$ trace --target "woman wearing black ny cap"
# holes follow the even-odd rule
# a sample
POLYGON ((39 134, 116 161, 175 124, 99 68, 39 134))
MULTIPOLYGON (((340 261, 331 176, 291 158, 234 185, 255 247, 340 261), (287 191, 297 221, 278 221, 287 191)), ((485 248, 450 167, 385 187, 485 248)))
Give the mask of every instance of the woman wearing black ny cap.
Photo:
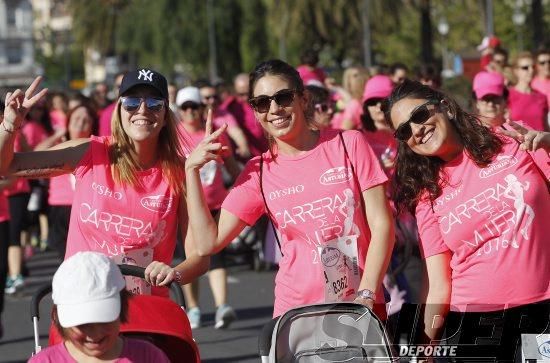
POLYGON ((71 140, 44 151, 13 153, 13 144, 28 110, 46 94, 46 89, 39 91, 40 77, 36 79, 24 93, 20 90, 7 94, 4 120, 0 125, 0 175, 13 175, 25 177, 51 177, 71 172, 75 177, 75 197, 73 202, 65 259, 82 250, 102 252, 120 263, 135 264, 146 268, 146 279, 153 287, 140 280, 127 281, 127 288, 136 293, 167 295, 166 289, 156 288, 175 280, 183 285, 207 271, 209 263, 208 257, 199 257, 191 243, 185 246, 187 259, 174 269, 169 267, 175 246, 177 225, 180 233, 185 234, 188 221, 183 183, 185 158, 177 133, 175 116, 168 106, 167 80, 159 73, 149 69, 140 69, 126 74, 121 82, 120 93, 112 119, 112 135, 108 137, 95 137, 71 140))

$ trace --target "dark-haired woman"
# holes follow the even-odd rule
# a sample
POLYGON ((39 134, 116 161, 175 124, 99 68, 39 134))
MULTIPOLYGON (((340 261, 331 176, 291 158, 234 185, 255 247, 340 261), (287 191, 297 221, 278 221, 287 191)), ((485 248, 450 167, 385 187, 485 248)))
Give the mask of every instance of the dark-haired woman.
MULTIPOLYGON (((201 221, 201 225, 209 224, 208 229, 190 223, 192 236, 201 235, 204 241, 216 241, 212 243, 197 243, 200 253, 210 255, 219 251, 232 241, 246 225, 252 225, 264 212, 270 217, 277 231, 283 256, 276 279, 274 313, 275 317, 299 305, 333 301, 355 301, 374 308, 379 316, 384 316, 384 297, 382 291, 382 283, 394 242, 391 214, 384 190, 387 178, 363 136, 357 131, 340 132, 328 129, 319 132, 315 127, 302 80, 294 68, 280 60, 271 60, 258 65, 250 76, 250 103, 270 142, 270 151, 249 161, 222 206, 220 217, 217 226, 210 214, 201 212, 200 208, 207 209, 203 198, 188 198, 188 209, 192 220, 201 221)), ((200 182, 199 169, 208 161, 215 158, 222 145, 215 140, 224 129, 220 129, 206 137, 186 161, 187 188, 193 188, 200 182)))
MULTIPOLYGON (((462 110, 455 101, 438 91, 416 82, 407 81, 394 90, 388 101, 386 114, 400 143, 396 165, 395 200, 399 207, 415 212, 421 239, 421 249, 426 260, 428 283, 424 321, 424 332, 429 339, 437 338, 450 307, 451 312, 447 318, 447 344, 459 343, 459 349, 470 347, 476 348, 476 339, 481 336, 499 338, 489 352, 503 359, 513 358, 521 332, 539 333, 540 323, 543 329, 548 321, 548 308, 550 272, 548 265, 550 253, 547 243, 547 222, 550 215, 550 199, 547 183, 550 176, 549 155, 544 149, 530 154, 522 150, 519 143, 509 137, 494 134, 475 117, 462 110), (503 334, 491 336, 493 329, 503 334)), ((476 350, 459 352, 461 356, 483 354, 476 350)))

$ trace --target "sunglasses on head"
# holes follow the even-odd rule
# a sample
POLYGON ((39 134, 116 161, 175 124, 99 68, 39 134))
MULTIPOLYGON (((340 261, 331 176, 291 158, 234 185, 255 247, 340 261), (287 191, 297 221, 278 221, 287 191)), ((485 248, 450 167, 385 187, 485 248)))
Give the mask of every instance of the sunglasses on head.
POLYGON ((333 106, 326 103, 317 103, 319 104, 315 104, 315 106, 314 106, 316 110, 323 113, 327 113, 332 107, 333 106))
POLYGON ((189 110, 187 109, 191 109, 194 111, 199 109, 200 107, 200 105, 196 103, 192 102, 186 102, 181 105, 181 109, 184 111, 189 110))
POLYGON ((128 97, 121 97, 121 104, 124 109, 128 112, 133 112, 137 111, 140 107, 142 102, 144 102, 148 110, 155 112, 161 111, 164 107, 165 103, 164 99, 160 98, 150 97, 134 97, 130 96, 128 97))
POLYGON ((394 133, 395 138, 401 141, 407 141, 412 135, 412 130, 411 123, 422 124, 426 122, 435 112, 436 108, 428 108, 428 106, 433 105, 437 106, 441 101, 435 100, 430 100, 425 103, 419 106, 413 110, 408 120, 399 126, 394 133))
POLYGON ((290 89, 283 89, 270 96, 263 95, 255 97, 250 99, 249 102, 256 112, 261 113, 266 113, 270 110, 271 102, 273 99, 276 103, 276 104, 282 107, 287 107, 291 105, 294 99, 295 92, 290 89))

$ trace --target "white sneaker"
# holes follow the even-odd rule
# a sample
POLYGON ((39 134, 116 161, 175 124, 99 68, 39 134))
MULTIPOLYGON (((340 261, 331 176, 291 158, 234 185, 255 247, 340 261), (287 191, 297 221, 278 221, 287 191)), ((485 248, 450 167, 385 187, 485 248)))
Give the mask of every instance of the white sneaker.
POLYGON ((224 304, 217 308, 215 320, 215 329, 224 329, 228 327, 237 317, 235 312, 231 306, 224 304))
POLYGON ((190 323, 191 329, 195 329, 200 327, 201 325, 201 313, 199 308, 197 307, 193 307, 195 308, 191 308, 187 311, 187 315, 190 323))

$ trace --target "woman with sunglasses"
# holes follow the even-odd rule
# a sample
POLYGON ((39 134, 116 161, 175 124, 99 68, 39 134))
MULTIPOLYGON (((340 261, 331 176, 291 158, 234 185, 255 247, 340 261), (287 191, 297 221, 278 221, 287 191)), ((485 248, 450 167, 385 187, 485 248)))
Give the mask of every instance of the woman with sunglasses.
POLYGON ((528 52, 523 52, 518 55, 513 63, 513 72, 517 80, 516 84, 509 88, 509 92, 508 105, 510 113, 510 119, 514 121, 521 121, 526 125, 535 130, 543 131, 550 131, 548 117, 549 107, 545 96, 531 87, 531 83, 535 73, 533 56, 528 52))
POLYGON ((97 251, 112 257, 118 263, 135 264, 146 268, 145 277, 149 285, 135 279, 129 279, 127 287, 132 292, 168 296, 168 290, 157 288, 174 280, 183 285, 207 271, 209 259, 197 256, 192 244, 185 245, 188 259, 175 268, 169 268, 175 247, 177 228, 185 235, 188 219, 183 185, 184 173, 184 154, 178 138, 175 115, 168 108, 167 80, 161 74, 149 69, 142 69, 126 73, 122 81, 119 97, 112 120, 112 135, 108 137, 94 137, 69 140, 44 151, 13 153, 13 144, 27 111, 47 93, 46 89, 37 91, 41 78, 37 77, 24 94, 20 89, 7 95, 4 121, 0 126, 0 175, 12 175, 28 177, 50 177, 71 173, 75 176, 76 183, 65 259, 80 251, 97 251))
MULTIPOLYGON (((465 347, 475 347, 476 337, 491 335, 492 325, 487 335, 480 324, 480 319, 494 322, 504 329, 500 344, 483 348, 506 359, 513 357, 521 333, 537 333, 538 323, 547 324, 548 308, 550 271, 547 265, 550 258, 550 250, 547 245, 547 222, 550 215, 550 196, 546 185, 550 177, 549 156, 543 149, 530 154, 522 150, 519 143, 503 135, 495 135, 474 116, 463 111, 455 101, 438 91, 414 81, 408 81, 394 90, 387 103, 386 115, 395 131, 399 144, 395 175, 394 198, 398 208, 415 212, 421 240, 421 249, 426 262, 428 283, 424 321, 424 338, 437 339, 447 315, 446 344, 459 344, 459 350, 465 347)), ((459 356, 479 356, 483 351, 458 351, 459 356)))
MULTIPOLYGON (((262 214, 267 214, 277 229, 282 255, 276 280, 274 312, 275 317, 299 305, 331 301, 354 301, 372 307, 379 316, 385 316, 382 283, 394 242, 393 226, 384 188, 387 179, 367 142, 358 131, 316 130, 302 80, 297 71, 291 66, 281 60, 271 60, 259 64, 250 75, 250 103, 254 109, 256 118, 268 136, 270 150, 248 162, 223 204, 218 223, 206 212, 204 199, 195 195, 188 199, 191 219, 201 224, 190 223, 191 232, 205 238, 198 246, 200 254, 210 255, 218 252, 231 242, 246 225, 253 225, 262 214)), ((188 158, 186 168, 188 189, 200 183, 199 170, 205 163, 217 157, 217 152, 222 147, 213 136, 207 136, 188 158)))

